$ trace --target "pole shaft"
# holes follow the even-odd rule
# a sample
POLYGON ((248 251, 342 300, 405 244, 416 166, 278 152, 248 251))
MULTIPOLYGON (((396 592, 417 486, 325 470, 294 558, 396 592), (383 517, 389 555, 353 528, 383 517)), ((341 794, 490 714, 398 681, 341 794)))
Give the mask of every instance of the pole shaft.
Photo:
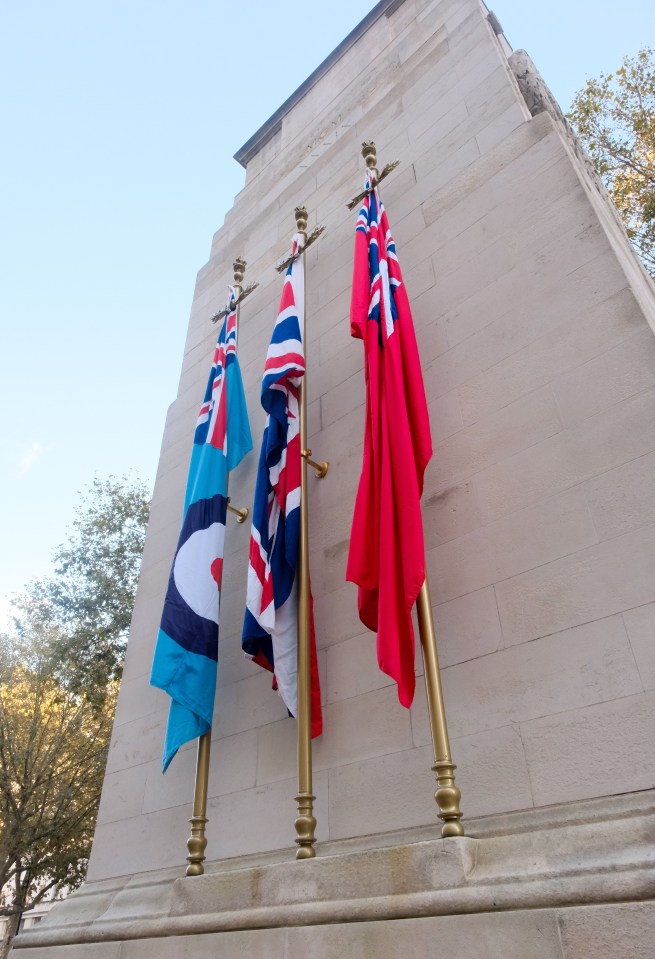
MULTIPOLYGON (((316 820, 313 814, 312 769, 311 706, 309 553, 307 459, 301 455, 300 532, 298 563, 298 672, 297 676, 298 692, 297 724, 298 744, 298 793, 296 800, 298 807, 298 815, 295 821, 297 850, 296 859, 314 858, 316 820)), ((305 286, 303 281, 303 324, 302 335, 305 354, 305 375, 301 378, 299 392, 300 447, 302 451, 307 449, 307 370, 306 305, 305 286)), ((296 217, 303 244, 307 235, 302 228, 303 222, 296 210, 296 217)), ((300 259, 304 275, 304 251, 300 259)))
POLYGON ((187 841, 188 854, 187 859, 188 865, 186 871, 186 876, 198 876, 204 874, 204 854, 207 844, 205 830, 208 819, 206 815, 211 735, 211 729, 198 739, 198 744, 193 808, 193 814, 190 821, 191 827, 191 834, 187 841))
MULTIPOLYGON (((193 813, 190 820, 191 834, 187 841, 188 850, 186 876, 198 876, 204 874, 205 849, 207 845, 206 826, 208 820, 206 815, 211 742, 211 729, 198 738, 198 746, 194 790, 193 813)), ((242 290, 242 283, 246 265, 245 261, 238 257, 233 264, 235 297, 237 301, 242 290)), ((237 338, 240 313, 240 308, 237 303, 236 312, 236 326, 237 338)), ((228 493, 226 480, 226 498, 228 493)))
POLYGON ((435 762, 432 768, 436 775, 437 785, 435 797, 439 810, 439 817, 443 822, 442 837, 464 836, 464 829, 460 821, 462 814, 459 806, 461 794, 455 783, 455 764, 452 762, 438 658, 435 633, 427 575, 417 599, 417 614, 423 658, 428 707, 435 762))

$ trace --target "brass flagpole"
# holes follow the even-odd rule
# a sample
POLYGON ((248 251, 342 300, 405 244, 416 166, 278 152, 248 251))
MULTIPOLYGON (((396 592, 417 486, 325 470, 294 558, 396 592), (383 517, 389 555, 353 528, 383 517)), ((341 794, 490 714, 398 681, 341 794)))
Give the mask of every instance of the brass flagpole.
POLYGON ((198 876, 204 873, 204 854, 207 844, 205 829, 208 820, 206 815, 211 738, 211 729, 198 738, 198 743, 193 806, 193 812, 190 820, 191 828, 191 834, 187 841, 188 850, 186 876, 198 876))
POLYGON ((426 577, 420 591, 416 604, 420 637, 424 666, 425 683, 435 763, 432 768, 437 780, 435 799, 439 810, 438 814, 443 823, 441 837, 464 836, 464 828, 461 822, 462 814, 460 807, 461 792, 455 784, 454 774, 456 767, 452 760, 439 666, 435 631, 426 568, 426 577))
MULTIPOLYGON (((207 844, 206 834, 208 785, 211 743, 211 729, 198 738, 198 743, 192 816, 190 820, 191 834, 187 841, 188 850, 186 876, 198 876, 204 874, 205 851, 207 844)), ((242 286, 245 270, 247 264, 241 257, 237 257, 233 264, 234 286, 235 292, 237 336, 240 316, 240 301, 256 287, 255 283, 243 292, 242 286)), ((227 509, 237 515, 237 522, 243 523, 247 517, 249 512, 247 508, 238 509, 230 505, 228 497, 227 509)), ((226 310, 212 318, 214 322, 226 315, 226 310)))
MULTIPOLYGON (((416 601, 417 615, 423 660, 428 709, 435 762, 432 768, 437 780, 435 799, 443 825, 441 831, 442 837, 464 836, 464 828, 461 822, 462 814, 460 807, 461 793, 455 782, 454 774, 456 767, 452 760, 443 695, 434 625, 426 565, 426 576, 416 601)), ((377 168, 377 154, 374 141, 362 143, 362 155, 365 160, 371 183, 370 188, 357 195, 347 205, 351 210, 389 174, 395 169, 399 161, 387 164, 380 175, 377 168)))
MULTIPOLYGON (((299 396, 299 409, 301 458, 300 532, 298 564, 298 704, 297 709, 298 793, 295 798, 298 806, 298 815, 294 823, 297 835, 296 859, 306 859, 315 857, 315 836, 316 820, 313 813, 314 800, 312 780, 311 692, 310 603, 307 468, 310 464, 320 479, 326 475, 328 463, 319 464, 310 459, 312 453, 307 444, 307 366, 306 305, 305 285, 303 281, 303 326, 302 333, 305 356, 305 375, 300 379, 299 396)), ((298 252, 303 262, 303 278, 305 251, 308 245, 307 230, 308 213, 305 207, 296 207, 295 212, 297 230, 301 238, 301 246, 298 252)), ((322 230, 313 232, 310 242, 317 237, 322 230)))

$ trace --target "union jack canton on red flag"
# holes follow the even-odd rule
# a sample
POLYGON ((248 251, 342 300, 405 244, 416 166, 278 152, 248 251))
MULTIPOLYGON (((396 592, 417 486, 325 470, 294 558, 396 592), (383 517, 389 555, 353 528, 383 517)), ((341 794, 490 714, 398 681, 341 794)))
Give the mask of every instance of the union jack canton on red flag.
POLYGON ((228 472, 236 467, 252 446, 242 381, 237 356, 237 321, 234 289, 229 287, 228 312, 218 337, 206 391, 197 419, 185 498, 183 524, 171 570, 152 667, 151 684, 167 691, 172 698, 164 748, 163 767, 165 771, 180 746, 211 729, 217 674, 220 596, 226 516, 228 472))
MULTIPOLYGON (((304 265, 302 257, 291 263, 286 274, 280 306, 266 360, 262 384, 261 402, 267 416, 257 474, 250 545, 246 609, 242 641, 243 651, 260 665, 274 673, 273 686, 277 688, 290 714, 297 717, 297 646, 298 624, 297 601, 297 570, 300 527, 301 461, 299 422, 299 384, 306 370, 302 334, 304 295, 304 265)), ((311 715, 312 737, 322 733, 321 703, 312 611, 310 616, 311 632, 311 715)), ((293 237, 292 253, 296 254, 301 238, 298 234, 293 237)))
POLYGON ((412 703, 415 688, 414 639, 411 611, 426 576, 420 502, 425 468, 432 454, 429 420, 421 368, 410 308, 386 214, 377 188, 366 195, 357 221, 351 312, 351 335, 364 341, 366 384, 366 419, 363 464, 355 506, 346 577, 359 586, 358 604, 361 622, 377 634, 377 652, 380 669, 397 681, 399 702, 408 708, 412 703))

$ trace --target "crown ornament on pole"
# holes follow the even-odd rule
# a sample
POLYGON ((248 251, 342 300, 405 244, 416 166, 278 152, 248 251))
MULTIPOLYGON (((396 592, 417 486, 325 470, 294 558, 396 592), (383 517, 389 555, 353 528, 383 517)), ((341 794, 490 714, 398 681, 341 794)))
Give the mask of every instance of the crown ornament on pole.
POLYGON ((308 221, 308 212, 306 206, 299 206, 295 208, 294 213, 296 221, 297 231, 302 234, 306 234, 308 221))
POLYGON ((366 164, 367 170, 371 185, 366 189, 353 198, 346 204, 348 209, 352 210, 368 195, 375 189, 380 182, 384 179, 400 164, 400 160, 396 160, 386 165, 383 169, 381 173, 378 173, 377 160, 377 149, 374 141, 363 141, 361 152, 366 164))
POLYGON ((242 286, 247 263, 241 256, 237 256, 233 264, 233 273, 235 286, 242 286))
POLYGON ((257 282, 248 284, 245 288, 242 286, 247 262, 241 256, 237 256, 233 263, 233 274, 235 290, 237 295, 233 303, 229 306, 212 316, 212 322, 216 323, 224 319, 229 313, 243 302, 243 300, 259 286, 257 282))
POLYGON ((363 141, 361 152, 364 159, 371 178, 372 183, 378 179, 377 160, 377 150, 374 141, 363 141))
POLYGON ((302 242, 295 252, 288 256, 275 267, 276 271, 280 273, 284 272, 289 266, 292 263, 302 255, 308 248, 325 230, 324 226, 316 226, 309 235, 307 235, 308 217, 308 212, 306 206, 297 206, 294 211, 297 232, 302 236, 302 242))

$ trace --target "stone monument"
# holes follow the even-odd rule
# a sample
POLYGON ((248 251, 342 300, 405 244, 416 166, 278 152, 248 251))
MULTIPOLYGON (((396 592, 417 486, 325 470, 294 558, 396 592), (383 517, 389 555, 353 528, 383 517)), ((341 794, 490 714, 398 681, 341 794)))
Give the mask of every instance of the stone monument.
MULTIPOLYGON (((15 943, 17 959, 132 959, 186 957, 458 956, 479 959, 647 959, 655 949, 653 845, 655 657, 655 296, 612 207, 529 57, 511 51, 497 19, 477 0, 383 0, 236 155, 247 177, 198 275, 177 396, 169 410, 87 884, 15 943), (191 438, 215 337, 210 318, 223 306, 235 256, 243 255, 259 288, 242 306, 239 351, 255 443, 262 434, 259 382, 281 289, 274 266, 287 254, 294 207, 302 202, 325 232, 307 253, 309 442, 331 465, 326 479, 311 484, 310 553, 326 732, 313 748, 317 859, 295 862, 296 727, 262 671, 241 655, 249 527, 228 522, 215 722, 212 732, 205 875, 184 877, 196 755, 192 745, 182 750, 164 778, 159 770, 168 699, 147 684, 162 603, 179 529, 191 438), (381 186, 412 306, 422 360, 435 447, 423 499, 428 568, 449 726, 464 815, 465 837, 440 839, 426 699, 419 687, 410 712, 398 705, 395 686, 377 668, 374 637, 358 621, 355 587, 345 583, 345 563, 363 442, 364 388, 362 345, 351 339, 348 321, 354 220, 345 203, 363 187, 362 140, 375 140, 381 162, 402 161, 381 186)), ((230 491, 240 505, 252 502, 256 454, 232 473, 230 491)))

